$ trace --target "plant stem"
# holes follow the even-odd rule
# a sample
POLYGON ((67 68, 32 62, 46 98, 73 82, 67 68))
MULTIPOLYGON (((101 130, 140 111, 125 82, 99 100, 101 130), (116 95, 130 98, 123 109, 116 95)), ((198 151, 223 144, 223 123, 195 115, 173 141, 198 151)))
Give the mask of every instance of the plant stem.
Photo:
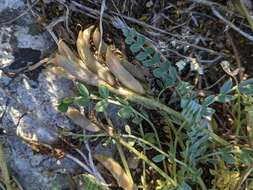
POLYGON ((237 101, 238 106, 237 104, 237 111, 236 126, 236 133, 235 133, 237 137, 239 135, 241 126, 241 95, 238 89, 237 90, 238 95, 237 93, 238 96, 237 101))
POLYGON ((10 178, 7 166, 5 161, 3 151, 3 147, 1 143, 0 145, 0 164, 1 174, 4 180, 4 184, 6 185, 6 190, 12 190, 11 184, 10 182, 10 178))
MULTIPOLYGON (((143 185, 143 190, 147 190, 146 175, 146 165, 145 161, 142 161, 143 171, 143 176, 141 177, 143 177, 142 181, 143 185)), ((140 127, 141 137, 144 138, 144 131, 142 126, 140 123, 140 127)), ((143 148, 144 155, 146 155, 146 150, 147 149, 143 148)))
POLYGON ((250 15, 249 12, 246 7, 243 1, 244 0, 235 0, 233 1, 237 7, 239 11, 239 13, 240 11, 242 15, 245 16, 249 24, 252 31, 253 31, 253 20, 250 15))
MULTIPOLYGON (((134 109, 132 107, 133 112, 137 115, 139 116, 146 121, 147 121, 152 128, 154 132, 156 140, 157 140, 158 146, 161 150, 162 148, 159 136, 158 137, 158 133, 155 126, 154 125, 150 120, 140 113, 134 109)), ((167 169, 165 161, 163 159, 163 166, 166 173, 167 173, 167 169)))
POLYGON ((180 113, 169 107, 159 102, 152 98, 148 98, 133 92, 122 88, 119 88, 117 89, 107 84, 106 83, 106 87, 112 92, 117 95, 118 95, 122 96, 130 101, 132 101, 143 105, 146 107, 153 109, 155 108, 164 111, 177 120, 177 124, 178 124, 185 119, 184 118, 180 113))
POLYGON ((113 136, 112 137, 117 141, 128 149, 141 159, 143 160, 155 170, 163 177, 167 180, 175 187, 177 186, 176 182, 169 176, 163 171, 155 164, 147 158, 148 157, 137 150, 133 147, 131 146, 126 142, 119 136, 113 134, 113 136))
POLYGON ((237 190, 241 189, 241 187, 246 180, 252 172, 253 170, 253 166, 248 166, 250 167, 246 167, 248 168, 243 172, 241 177, 237 184, 236 188, 234 189, 237 190))
POLYGON ((116 144, 121 160, 124 167, 127 175, 132 184, 134 184, 132 176, 129 168, 128 165, 126 158, 122 149, 121 144, 120 145, 117 141, 116 144))
POLYGON ((175 162, 184 167, 191 172, 194 173, 193 169, 188 166, 183 162, 174 158, 174 156, 167 153, 157 147, 151 143, 143 139, 136 137, 132 135, 121 135, 122 137, 127 138, 131 138, 139 141, 151 147, 158 152, 168 158, 171 163, 175 162))
MULTIPOLYGON (((152 98, 143 96, 128 90, 121 88, 117 89, 107 84, 104 84, 109 90, 115 94, 123 97, 133 102, 144 105, 145 107, 153 109, 157 109, 161 110, 165 112, 171 117, 173 118, 173 122, 179 125, 181 125, 186 122, 187 123, 186 119, 177 111, 171 108, 152 98)), ((231 145, 230 144, 230 143, 223 139, 207 129, 203 129, 204 131, 208 133, 209 136, 222 145, 227 146, 231 145)))

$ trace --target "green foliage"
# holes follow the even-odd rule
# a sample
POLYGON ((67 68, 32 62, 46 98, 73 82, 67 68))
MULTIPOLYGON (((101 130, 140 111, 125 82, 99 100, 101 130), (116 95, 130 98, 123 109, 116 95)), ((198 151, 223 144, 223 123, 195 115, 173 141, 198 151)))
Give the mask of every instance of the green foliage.
POLYGON ((59 101, 58 108, 58 110, 62 112, 66 112, 68 109, 68 108, 74 100, 76 98, 72 97, 68 97, 66 98, 62 99, 64 100, 59 101))
POLYGON ((81 174, 83 175, 79 176, 80 180, 84 183, 83 188, 83 190, 108 190, 108 189, 105 185, 100 183, 96 180, 94 176, 87 174, 81 174))
MULTIPOLYGON (((117 115, 128 122, 124 130, 118 133, 115 138, 112 133, 107 137, 106 142, 115 142, 122 145, 141 160, 142 166, 139 170, 143 169, 141 179, 136 181, 141 181, 142 185, 147 184, 149 179, 154 178, 155 184, 152 184, 152 188, 159 189, 187 190, 196 189, 206 190, 209 186, 215 189, 235 189, 241 176, 244 172, 239 173, 237 170, 246 167, 252 167, 253 161, 253 151, 247 147, 253 146, 253 133, 248 128, 253 128, 253 123, 251 118, 253 107, 253 79, 249 79, 238 84, 234 78, 226 81, 215 94, 207 91, 205 96, 199 97, 195 87, 189 82, 183 81, 180 77, 180 71, 156 49, 152 46, 146 38, 134 29, 127 27, 120 27, 125 37, 125 42, 137 60, 141 62, 143 66, 149 69, 153 75, 161 84, 156 90, 161 90, 161 94, 166 89, 170 90, 171 94, 169 103, 163 99, 159 102, 162 108, 168 104, 175 106, 178 114, 183 117, 183 122, 178 122, 172 116, 158 108, 148 110, 140 106, 133 105, 127 100, 110 93, 107 87, 103 85, 99 86, 98 93, 90 93, 84 85, 78 84, 77 87, 79 93, 77 97, 64 99, 60 103, 58 108, 62 111, 66 111, 69 105, 73 103, 79 106, 86 106, 92 98, 96 103, 95 108, 97 112, 104 112, 106 117, 108 116, 106 113, 109 103, 116 104, 119 108, 117 115), (227 107, 229 110, 222 116, 230 122, 237 127, 231 131, 237 131, 232 144, 217 135, 220 133, 219 125, 214 118, 215 111, 217 105, 227 107), (210 183, 205 186, 205 182, 210 183), (251 111, 251 115, 247 114, 251 111), (146 180, 144 176, 148 176, 146 180)), ((128 171, 128 175, 131 176, 127 163, 124 161, 124 168, 128 171)), ((150 98, 149 101, 153 101, 160 100, 160 96, 150 98)))
POLYGON ((77 83, 76 85, 79 95, 80 96, 74 97, 68 97, 63 99, 59 101, 58 106, 58 110, 62 112, 66 112, 71 104, 75 104, 82 107, 82 106, 84 107, 88 105, 90 100, 90 95, 88 89, 85 87, 86 86, 80 83, 77 83))
POLYGON ((231 89, 233 84, 231 79, 230 79, 224 83, 220 89, 220 93, 222 94, 226 94, 230 92, 231 89))
POLYGON ((151 159, 156 163, 162 162, 165 158, 166 157, 162 154, 159 154, 155 156, 151 159))
POLYGON ((107 87, 103 85, 100 85, 98 91, 99 89, 99 93, 102 98, 108 98, 109 96, 109 91, 107 87))
POLYGON ((77 83, 77 88, 79 92, 80 95, 87 98, 89 97, 89 93, 88 89, 83 85, 85 84, 77 83))
POLYGON ((209 141, 209 136, 203 131, 201 127, 196 127, 198 126, 194 127, 187 133, 188 135, 188 140, 187 144, 188 146, 186 154, 188 161, 189 165, 195 167, 197 166, 197 159, 205 154, 208 148, 210 142, 209 141))
POLYGON ((97 112, 105 112, 108 105, 108 100, 106 99, 104 99, 98 102, 97 103, 95 108, 97 112))
POLYGON ((118 113, 119 116, 123 118, 129 118, 134 115, 132 110, 130 106, 126 106, 126 107, 121 108, 118 113))
POLYGON ((130 50, 136 55, 136 59, 142 62, 144 66, 145 66, 153 70, 153 73, 155 77, 160 78, 164 85, 164 87, 170 86, 175 84, 177 80, 177 72, 175 67, 171 65, 171 63, 167 60, 163 58, 162 57, 161 53, 157 51, 153 48, 149 46, 149 45, 146 41, 145 37, 137 32, 136 31, 135 29, 127 28, 122 28, 123 33, 126 37, 125 42, 130 46, 130 50))

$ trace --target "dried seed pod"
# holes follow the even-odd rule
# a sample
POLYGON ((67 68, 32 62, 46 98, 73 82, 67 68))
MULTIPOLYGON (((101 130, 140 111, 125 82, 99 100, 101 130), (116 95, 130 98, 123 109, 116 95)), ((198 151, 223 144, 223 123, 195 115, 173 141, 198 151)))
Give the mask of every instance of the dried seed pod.
POLYGON ((93 27, 91 27, 83 31, 80 31, 77 40, 77 47, 78 53, 82 60, 90 70, 91 71, 96 74, 98 75, 98 77, 107 82, 111 85, 113 86, 115 83, 114 77, 113 76, 110 72, 108 68, 107 68, 97 61, 92 53, 91 54, 90 47, 90 35, 93 27))
POLYGON ((96 48, 97 49, 99 48, 100 42, 101 44, 101 49, 100 53, 103 55, 105 55, 107 50, 108 45, 102 40, 104 39, 101 39, 101 34, 98 29, 97 26, 95 30, 93 33, 92 39, 94 43, 94 45, 96 48))
MULTIPOLYGON (((119 59, 124 68, 132 74, 133 76, 142 81, 145 81, 145 76, 143 70, 139 65, 135 65, 131 63, 123 56, 124 57, 120 58, 119 59)), ((101 42, 101 49, 100 53, 104 56, 106 55, 106 53, 108 46, 103 40, 102 38, 101 40, 101 35, 98 29, 97 27, 93 33, 93 38, 94 46, 98 49, 101 42)))
POLYGON ((81 67, 85 70, 89 71, 89 70, 86 65, 82 62, 82 60, 78 58, 75 54, 63 40, 60 40, 58 44, 58 48, 59 54, 63 56, 64 57, 68 58, 68 60, 72 61, 70 62, 78 63, 77 65, 81 67))
POLYGON ((131 179, 129 179, 129 178, 122 167, 121 167, 119 163, 114 160, 113 158, 100 154, 95 154, 94 157, 110 172, 117 181, 118 185, 121 187, 125 190, 133 190, 137 189, 133 183, 131 179))
POLYGON ((144 72, 145 69, 142 69, 139 65, 135 65, 126 60, 127 59, 122 58, 120 61, 121 61, 121 63, 126 70, 128 71, 135 77, 141 81, 145 82, 145 77, 144 73, 148 71, 146 71, 144 72))
POLYGON ((63 68, 78 81, 83 82, 89 85, 93 86, 97 86, 100 84, 104 84, 105 82, 100 79, 94 74, 87 69, 80 67, 80 64, 70 60, 63 56, 58 54, 51 62, 55 63, 56 65, 61 67, 63 68))
POLYGON ((70 60, 77 62, 78 61, 78 57, 77 56, 69 47, 63 40, 59 40, 58 44, 58 48, 59 54, 66 57, 70 60))
POLYGON ((144 94, 145 92, 145 91, 140 82, 133 77, 121 64, 121 63, 118 57, 114 54, 110 48, 107 48, 106 58, 106 62, 108 66, 111 71, 118 79, 124 86, 131 90, 140 94, 144 94))
POLYGON ((79 112, 80 111, 72 107, 69 107, 66 113, 66 116, 72 120, 73 122, 74 123, 82 128, 91 132, 98 132, 102 130, 96 125, 86 118, 86 116, 85 116, 79 112))
POLYGON ((75 80, 75 77, 71 75, 69 75, 69 73, 63 68, 59 66, 51 65, 45 68, 46 73, 47 72, 49 72, 56 76, 69 79, 70 80, 75 80))

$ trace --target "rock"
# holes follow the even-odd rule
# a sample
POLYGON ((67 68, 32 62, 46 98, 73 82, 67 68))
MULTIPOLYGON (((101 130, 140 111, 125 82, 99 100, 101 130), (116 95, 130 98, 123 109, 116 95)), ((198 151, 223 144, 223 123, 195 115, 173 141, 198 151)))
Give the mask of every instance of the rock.
POLYGON ((72 82, 55 75, 48 70, 40 68, 29 73, 19 73, 29 65, 36 63, 54 50, 55 45, 49 34, 36 29, 36 22, 30 12, 28 12, 20 18, 9 24, 2 24, 15 18, 27 9, 26 0, 0 0, 0 97, 0 113, 3 113, 0 124, 0 128, 5 129, 8 133, 0 136, 4 143, 4 149, 6 160, 13 176, 14 175, 24 188, 28 190, 52 190, 56 185, 60 189, 71 189, 71 180, 67 176, 76 174, 81 171, 77 165, 71 161, 64 158, 59 160, 49 156, 40 154, 35 152, 16 135, 16 130, 19 135, 23 135, 28 138, 32 137, 42 141, 46 139, 51 142, 55 141, 55 134, 50 132, 58 129, 71 130, 75 127, 66 117, 57 111, 57 103, 59 99, 74 94, 71 90, 72 86, 72 82), (40 120, 44 122, 48 128, 38 128, 40 120), (33 32, 34 28, 37 32, 33 32))

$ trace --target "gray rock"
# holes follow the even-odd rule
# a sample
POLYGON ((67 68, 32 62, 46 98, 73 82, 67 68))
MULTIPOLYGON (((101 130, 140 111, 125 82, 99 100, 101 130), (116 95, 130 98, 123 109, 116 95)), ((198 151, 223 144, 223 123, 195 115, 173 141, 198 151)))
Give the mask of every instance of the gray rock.
POLYGON ((37 62, 52 51, 55 45, 49 34, 46 32, 34 34, 30 31, 31 27, 36 27, 33 17, 29 12, 24 16, 9 25, 2 23, 14 19, 28 8, 25 5, 26 0, 0 0, 0 96, 0 110, 4 113, 0 123, 0 127, 8 132, 4 135, 0 136, 2 141, 4 141, 4 150, 6 159, 11 170, 11 174, 15 176, 25 190, 51 190, 55 185, 62 189, 70 189, 71 180, 67 176, 79 172, 77 165, 67 159, 58 160, 49 156, 36 153, 15 134, 22 134, 29 138, 34 131, 37 136, 32 136, 38 140, 45 140, 45 137, 53 142, 55 137, 54 133, 48 133, 48 130, 62 129, 69 130, 75 128, 67 118, 57 111, 57 103, 59 99, 74 94, 71 90, 72 82, 66 79, 56 76, 48 70, 37 69, 31 73, 21 74, 12 79, 12 74, 17 74, 27 66, 37 62), (42 120, 47 128, 38 128, 39 124, 42 120))

